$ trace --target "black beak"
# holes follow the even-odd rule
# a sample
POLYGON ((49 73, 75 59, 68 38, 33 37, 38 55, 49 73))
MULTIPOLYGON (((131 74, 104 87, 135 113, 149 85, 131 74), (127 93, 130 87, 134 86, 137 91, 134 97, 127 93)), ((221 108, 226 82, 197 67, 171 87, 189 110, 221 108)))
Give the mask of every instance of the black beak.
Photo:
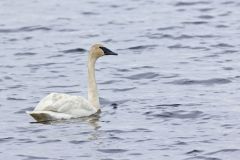
POLYGON ((98 47, 102 49, 105 55, 117 55, 119 54, 115 53, 107 48, 105 47, 98 47))

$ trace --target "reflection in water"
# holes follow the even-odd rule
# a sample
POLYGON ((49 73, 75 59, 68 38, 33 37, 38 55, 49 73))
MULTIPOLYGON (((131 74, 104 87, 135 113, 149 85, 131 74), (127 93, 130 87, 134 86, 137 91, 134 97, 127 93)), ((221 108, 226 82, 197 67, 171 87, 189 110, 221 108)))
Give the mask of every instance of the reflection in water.
MULTIPOLYGON (((49 121, 39 122, 29 122, 32 124, 40 124, 53 126, 58 125, 64 125, 64 126, 68 125, 77 124, 81 125, 83 124, 87 124, 92 127, 92 129, 87 131, 88 134, 89 134, 89 138, 86 139, 91 140, 97 140, 100 134, 101 133, 97 130, 102 127, 99 125, 99 121, 101 117, 100 116, 101 111, 100 111, 95 114, 88 117, 74 118, 76 119, 64 120, 49 121)), ((81 132, 85 132, 86 134, 86 131, 82 130, 81 130, 79 134, 81 134, 81 132)), ((52 127, 48 128, 51 129, 51 128, 52 127)), ((76 141, 75 142, 76 144, 76 141)))

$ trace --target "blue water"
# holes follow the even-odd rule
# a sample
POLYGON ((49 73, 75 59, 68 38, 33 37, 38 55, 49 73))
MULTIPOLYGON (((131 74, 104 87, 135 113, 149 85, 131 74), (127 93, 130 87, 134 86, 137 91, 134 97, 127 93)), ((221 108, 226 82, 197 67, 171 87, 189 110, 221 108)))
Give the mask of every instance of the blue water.
POLYGON ((25 160, 39 159, 60 160, 68 159, 75 160, 130 160, 134 159, 143 160, 239 160, 240 150, 240 86, 240 53, 240 24, 240 2, 236 0, 214 0, 210 1, 192 0, 185 1, 175 0, 141 0, 101 1, 53 0, 49 1, 31 0, 14 1, 10 0, 0 0, 0 7, 0 149, 0 159, 10 160, 14 159, 25 160), (87 52, 91 45, 99 41, 115 52, 120 53, 118 57, 103 57, 97 63, 96 74, 102 109, 102 113, 98 116, 46 124, 34 123, 33 119, 24 112, 28 110, 32 110, 42 98, 51 92, 57 92, 86 96, 87 87, 86 72, 87 52))

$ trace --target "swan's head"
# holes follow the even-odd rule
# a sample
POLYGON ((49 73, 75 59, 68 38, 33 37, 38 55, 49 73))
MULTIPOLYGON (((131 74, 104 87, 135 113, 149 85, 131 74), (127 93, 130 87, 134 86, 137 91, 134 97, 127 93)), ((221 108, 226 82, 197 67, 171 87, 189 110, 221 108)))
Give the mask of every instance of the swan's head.
POLYGON ((117 55, 119 54, 115 53, 109 49, 100 44, 95 44, 91 47, 90 52, 90 54, 91 56, 96 58, 96 59, 103 56, 108 55, 117 55))

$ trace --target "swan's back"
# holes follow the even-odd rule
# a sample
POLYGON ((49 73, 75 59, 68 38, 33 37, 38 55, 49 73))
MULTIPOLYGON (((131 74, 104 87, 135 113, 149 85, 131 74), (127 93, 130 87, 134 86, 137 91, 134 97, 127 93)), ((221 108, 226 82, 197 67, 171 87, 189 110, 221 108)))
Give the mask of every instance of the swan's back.
POLYGON ((39 121, 40 118, 42 122, 43 121, 48 120, 63 119, 82 117, 88 116, 96 113, 98 110, 89 103, 85 98, 78 96, 69 95, 61 93, 51 93, 42 99, 36 107, 33 112, 28 112, 32 117, 39 121))

